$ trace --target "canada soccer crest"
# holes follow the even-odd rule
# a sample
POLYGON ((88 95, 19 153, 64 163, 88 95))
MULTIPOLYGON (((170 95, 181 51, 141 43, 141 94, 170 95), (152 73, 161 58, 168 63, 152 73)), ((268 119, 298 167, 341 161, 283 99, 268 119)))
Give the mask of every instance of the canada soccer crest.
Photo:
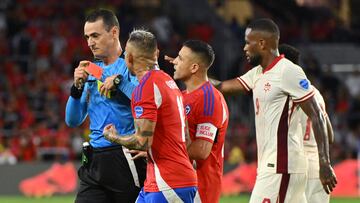
POLYGON ((265 92, 270 91, 271 87, 271 85, 268 81, 264 86, 264 90, 265 92))

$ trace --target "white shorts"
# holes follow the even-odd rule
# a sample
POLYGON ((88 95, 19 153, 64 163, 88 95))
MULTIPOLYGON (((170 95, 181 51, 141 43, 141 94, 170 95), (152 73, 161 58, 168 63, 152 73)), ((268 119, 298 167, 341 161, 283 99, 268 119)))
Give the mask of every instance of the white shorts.
POLYGON ((306 203, 305 188, 307 180, 307 176, 305 173, 293 174, 281 174, 267 173, 257 174, 256 182, 250 198, 250 203, 306 203))
POLYGON ((198 189, 195 195, 194 202, 195 203, 201 203, 200 194, 199 196, 199 192, 198 189))
POLYGON ((317 149, 316 151, 308 149, 305 151, 308 162, 308 178, 311 179, 318 179, 319 177, 319 158, 317 149))
POLYGON ((307 202, 312 203, 329 203, 330 199, 330 195, 327 194, 323 188, 320 179, 316 178, 318 179, 308 179, 308 180, 305 191, 307 202))

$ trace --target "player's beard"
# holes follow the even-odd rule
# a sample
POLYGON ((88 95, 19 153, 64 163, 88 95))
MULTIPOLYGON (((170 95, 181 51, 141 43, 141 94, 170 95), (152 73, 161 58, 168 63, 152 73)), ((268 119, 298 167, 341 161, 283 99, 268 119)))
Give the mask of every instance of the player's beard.
POLYGON ((256 54, 256 55, 251 56, 249 62, 250 65, 254 67, 260 65, 262 60, 262 56, 260 54, 256 54))

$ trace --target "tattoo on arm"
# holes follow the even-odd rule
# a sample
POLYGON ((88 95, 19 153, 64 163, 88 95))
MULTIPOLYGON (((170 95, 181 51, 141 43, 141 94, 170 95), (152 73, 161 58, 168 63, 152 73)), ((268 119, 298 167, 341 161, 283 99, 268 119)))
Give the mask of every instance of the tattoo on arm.
POLYGON ((140 134, 138 135, 145 137, 149 137, 153 136, 154 132, 153 130, 149 129, 147 125, 149 121, 147 121, 143 119, 142 120, 138 119, 139 120, 135 120, 136 132, 136 134, 140 134))
POLYGON ((152 144, 153 135, 155 130, 156 122, 151 121, 146 119, 135 119, 135 127, 136 131, 135 134, 129 135, 120 136, 116 130, 111 128, 106 129, 104 135, 106 139, 114 143, 117 143, 129 149, 131 149, 145 151, 149 148, 152 144))
POLYGON ((142 136, 146 137, 153 136, 153 133, 155 132, 149 131, 142 131, 141 133, 141 137, 142 136))
POLYGON ((156 123, 146 119, 135 119, 134 125, 135 124, 136 131, 134 135, 133 134, 131 139, 130 137, 126 140, 125 140, 127 136, 121 138, 123 143, 120 143, 124 146, 125 146, 130 149, 142 150, 144 151, 148 149, 151 146, 152 142, 152 137, 154 133, 155 125, 156 123))
POLYGON ((148 149, 148 139, 146 138, 143 143, 140 142, 137 136, 139 135, 133 134, 135 135, 122 136, 118 136, 114 137, 109 141, 114 142, 120 144, 124 146, 129 149, 133 149, 145 151, 148 149))

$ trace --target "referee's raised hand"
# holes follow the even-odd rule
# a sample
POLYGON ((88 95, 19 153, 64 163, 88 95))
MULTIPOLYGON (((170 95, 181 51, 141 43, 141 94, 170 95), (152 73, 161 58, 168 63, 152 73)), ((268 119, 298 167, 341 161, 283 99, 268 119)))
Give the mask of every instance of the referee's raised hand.
POLYGON ((89 61, 81 61, 78 66, 74 71, 74 84, 79 90, 83 86, 85 81, 88 76, 88 74, 85 70, 85 67, 89 65, 89 61))
POLYGON ((103 95, 107 95, 113 90, 116 88, 114 83, 114 79, 118 76, 117 75, 113 75, 108 77, 107 77, 103 83, 100 87, 100 94, 103 95))

